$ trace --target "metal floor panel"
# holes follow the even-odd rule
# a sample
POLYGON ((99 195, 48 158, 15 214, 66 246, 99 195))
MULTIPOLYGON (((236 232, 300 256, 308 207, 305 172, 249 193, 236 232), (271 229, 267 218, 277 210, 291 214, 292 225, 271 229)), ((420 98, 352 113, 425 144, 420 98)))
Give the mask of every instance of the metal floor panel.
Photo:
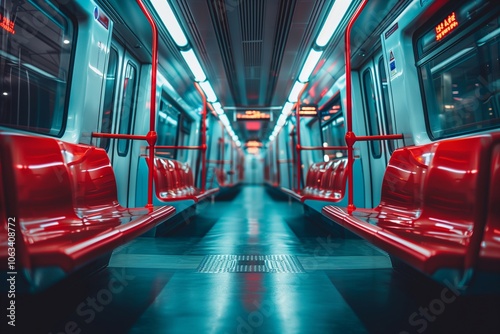
POLYGON ((301 264, 295 256, 287 255, 206 255, 198 267, 198 272, 205 273, 303 273, 305 272, 301 264))

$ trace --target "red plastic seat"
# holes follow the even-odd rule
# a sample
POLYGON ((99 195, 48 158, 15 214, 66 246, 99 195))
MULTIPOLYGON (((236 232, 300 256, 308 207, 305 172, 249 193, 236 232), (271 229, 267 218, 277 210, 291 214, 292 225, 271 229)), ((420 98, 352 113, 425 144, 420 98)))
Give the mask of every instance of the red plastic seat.
POLYGON ((167 206, 154 209, 128 209, 120 206, 116 198, 116 182, 106 151, 89 146, 58 142, 57 139, 6 133, 0 133, 1 171, 3 178, 3 187, 10 190, 10 196, 5 201, 5 216, 17 218, 16 233, 23 237, 18 239, 18 256, 25 259, 23 266, 27 269, 58 268, 67 274, 110 252, 118 246, 145 232, 174 213, 175 209, 167 206))
POLYGON ((491 169, 491 181, 489 187, 488 210, 487 221, 485 226, 483 239, 481 243, 479 258, 477 259, 478 263, 478 269, 490 271, 500 271, 500 142, 497 140, 492 150, 491 169))
MULTIPOLYGON (((193 174, 191 168, 187 165, 174 160, 169 160, 164 158, 156 157, 154 160, 154 179, 156 196, 160 200, 166 202, 184 200, 192 200, 196 203, 216 193, 220 189, 216 188, 207 190, 203 192, 195 187, 193 174)), ((146 158, 147 163, 150 160, 146 158)))
POLYGON ((303 190, 299 192, 285 188, 280 188, 283 192, 299 201, 303 202, 306 200, 321 200, 333 202, 337 202, 342 199, 345 193, 347 174, 347 159, 338 159, 327 162, 314 163, 309 168, 306 179, 306 184, 303 190))
POLYGON ((440 269, 455 269, 461 271, 469 269, 470 259, 474 258, 476 251, 474 245, 480 245, 481 230, 485 228, 487 193, 483 190, 488 188, 490 171, 488 165, 491 152, 492 138, 488 135, 442 141, 418 147, 404 148, 395 151, 392 155, 384 177, 380 204, 377 208, 356 210, 352 215, 348 215, 346 208, 326 206, 322 212, 336 222, 398 258, 427 274, 432 275, 440 269))

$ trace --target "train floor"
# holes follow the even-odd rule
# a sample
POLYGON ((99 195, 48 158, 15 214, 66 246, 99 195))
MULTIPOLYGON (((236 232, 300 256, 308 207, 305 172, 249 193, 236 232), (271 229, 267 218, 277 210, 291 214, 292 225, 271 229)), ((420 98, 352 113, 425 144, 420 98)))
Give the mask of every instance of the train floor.
POLYGON ((352 237, 343 237, 305 217, 301 205, 270 196, 262 186, 246 186, 231 200, 201 203, 198 207, 198 214, 166 236, 154 238, 141 237, 114 252, 107 268, 80 281, 55 288, 38 295, 22 298, 18 306, 17 324, 24 327, 23 333, 296 333, 500 333, 500 297, 488 295, 478 296, 462 296, 449 281, 449 286, 439 285, 417 274, 401 273, 393 270, 388 256, 363 240, 352 237))

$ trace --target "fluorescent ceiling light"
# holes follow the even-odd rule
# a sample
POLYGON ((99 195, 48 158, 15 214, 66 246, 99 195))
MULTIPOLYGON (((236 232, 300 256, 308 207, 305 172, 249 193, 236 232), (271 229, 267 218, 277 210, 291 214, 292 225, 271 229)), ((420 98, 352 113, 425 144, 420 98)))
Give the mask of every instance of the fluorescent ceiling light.
POLYGON ((275 136, 273 135, 272 134, 269 138, 270 141, 274 141, 275 140, 275 136))
POLYGON ((309 78, 312 72, 316 66, 320 58, 323 53, 323 51, 317 51, 313 49, 312 48, 303 66, 298 79, 301 82, 305 82, 309 81, 309 78))
POLYGON ((167 28, 168 32, 174 41, 179 47, 185 47, 188 43, 187 39, 168 1, 164 0, 151 0, 151 3, 165 26, 167 28))
POLYGON ((222 123, 227 126, 229 125, 229 120, 227 116, 227 115, 224 114, 219 117, 219 118, 222 123))
POLYGON ((192 48, 187 51, 181 51, 181 55, 182 55, 191 71, 195 77, 195 81, 202 82, 206 80, 206 76, 192 48))
POLYGON ((328 16, 316 40, 316 43, 319 47, 323 47, 327 45, 346 13, 348 9, 351 4, 352 0, 336 0, 331 8, 328 16))
POLYGON ((286 102, 282 110, 282 114, 287 115, 291 114, 292 109, 294 105, 294 103, 288 102, 286 102))
POLYGON ((239 137, 235 135, 232 136, 233 141, 235 141, 235 142, 239 140, 239 137))
POLYGON ((236 145, 239 147, 241 147, 241 143, 238 139, 238 141, 236 141, 236 145))
POLYGON ((287 117, 287 116, 282 114, 282 116, 281 114, 277 122, 277 125, 281 127, 282 126, 286 123, 287 117))
POLYGON ((213 106, 214 110, 219 109, 223 108, 222 107, 221 103, 219 102, 214 102, 216 103, 212 103, 212 108, 213 106))
POLYGON ((220 115, 224 114, 224 111, 223 111, 221 103, 217 102, 215 103, 213 103, 212 106, 218 115, 220 115))
POLYGON ((217 97, 209 81, 206 81, 199 83, 203 91, 205 92, 206 96, 208 102, 213 102, 217 101, 217 97))
POLYGON ((306 84, 296 81, 292 89, 288 98, 288 101, 294 103, 296 103, 298 100, 298 96, 300 92, 305 85, 306 84))

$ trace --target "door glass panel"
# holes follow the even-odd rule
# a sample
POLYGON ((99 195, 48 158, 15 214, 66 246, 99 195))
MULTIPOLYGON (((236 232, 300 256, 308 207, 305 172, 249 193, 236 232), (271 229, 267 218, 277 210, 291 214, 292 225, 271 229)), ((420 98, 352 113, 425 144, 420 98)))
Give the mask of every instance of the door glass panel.
MULTIPOLYGON (((111 48, 108 69, 105 80, 105 94, 103 106, 103 112, 101 122, 101 133, 111 133, 112 130, 113 112, 115 104, 116 94, 116 85, 118 65, 118 52, 113 48, 111 48)), ((99 146, 107 150, 109 149, 109 144, 110 140, 106 138, 102 138, 99 146)))
MULTIPOLYGON (((382 97, 382 104, 385 121, 386 128, 387 132, 386 134, 394 134, 393 124, 392 119, 392 112, 390 106, 387 75, 386 71, 384 58, 380 56, 379 63, 380 86, 382 97)), ((389 139, 388 143, 389 147, 391 153, 395 150, 395 141, 389 139)))
MULTIPOLYGON (((120 115, 119 134, 131 134, 131 128, 135 103, 136 88, 137 80, 137 71, 135 67, 129 61, 126 68, 123 84, 123 90, 122 105, 120 115)), ((121 156, 125 156, 127 154, 130 140, 119 139, 118 144, 118 154, 121 156)))
MULTIPOLYGON (((379 121, 376 104, 376 98, 372 76, 370 70, 366 70, 363 75, 363 81, 366 107, 367 111, 368 125, 369 135, 374 136, 380 134, 379 128, 379 121)), ((381 145, 380 141, 370 141, 372 153, 375 158, 380 158, 382 154, 381 145)))
POLYGON ((0 1, 0 125, 53 136, 62 136, 67 116, 67 105, 73 54, 72 50, 76 40, 75 30, 70 19, 63 14, 51 1, 0 1))

